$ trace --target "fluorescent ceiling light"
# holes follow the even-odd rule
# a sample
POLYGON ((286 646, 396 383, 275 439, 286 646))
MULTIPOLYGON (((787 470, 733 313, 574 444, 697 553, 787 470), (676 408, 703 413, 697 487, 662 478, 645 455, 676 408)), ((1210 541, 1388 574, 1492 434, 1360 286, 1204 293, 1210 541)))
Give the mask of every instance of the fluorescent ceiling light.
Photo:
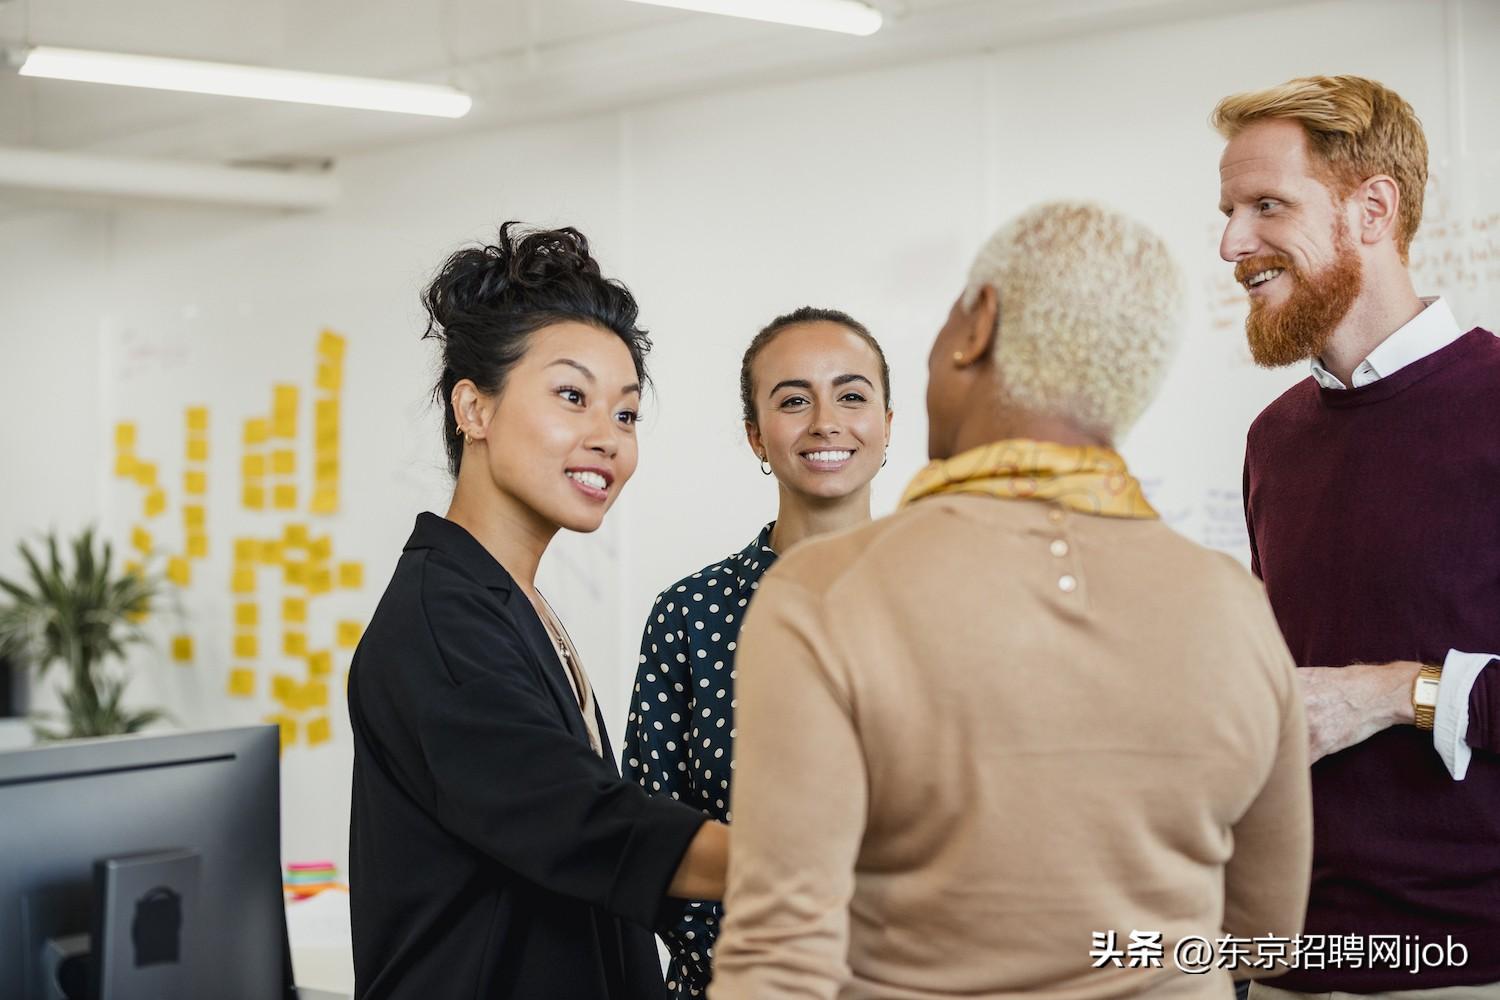
POLYGON ((449 87, 219 63, 49 47, 42 46, 21 52, 20 74, 26 76, 308 104, 451 118, 463 117, 473 105, 470 96, 449 87))
POLYGON ((629 0, 635 2, 693 11, 711 13, 840 32, 862 36, 872 34, 881 27, 883 20, 880 12, 861 0, 629 0))

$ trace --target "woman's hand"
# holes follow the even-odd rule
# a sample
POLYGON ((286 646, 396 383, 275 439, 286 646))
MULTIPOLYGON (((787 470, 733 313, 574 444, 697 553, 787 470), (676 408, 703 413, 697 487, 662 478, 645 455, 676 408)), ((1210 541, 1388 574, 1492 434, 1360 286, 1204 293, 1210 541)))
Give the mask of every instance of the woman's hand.
POLYGON ((698 830, 682 858, 667 891, 668 896, 684 899, 721 900, 725 891, 728 855, 729 827, 716 821, 708 821, 698 830))

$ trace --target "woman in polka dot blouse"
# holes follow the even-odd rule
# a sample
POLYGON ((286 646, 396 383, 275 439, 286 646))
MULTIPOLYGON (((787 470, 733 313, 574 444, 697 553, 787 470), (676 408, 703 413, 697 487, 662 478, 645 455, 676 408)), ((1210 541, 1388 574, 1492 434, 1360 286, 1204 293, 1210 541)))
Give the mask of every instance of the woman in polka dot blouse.
MULTIPOLYGON (((777 478, 779 513, 744 549, 673 584, 657 597, 644 629, 625 752, 626 772, 654 794, 668 795, 726 822, 730 820, 735 658, 739 627, 759 580, 778 556, 801 539, 869 522, 871 481, 884 462, 891 422, 888 366, 880 346, 863 326, 843 312, 805 307, 775 319, 752 340, 741 363, 741 392, 747 438, 766 475, 777 478)), ((711 977, 711 962, 721 914, 720 904, 701 901, 690 904, 679 923, 663 936, 674 957, 667 983, 678 998, 703 997, 711 977)))

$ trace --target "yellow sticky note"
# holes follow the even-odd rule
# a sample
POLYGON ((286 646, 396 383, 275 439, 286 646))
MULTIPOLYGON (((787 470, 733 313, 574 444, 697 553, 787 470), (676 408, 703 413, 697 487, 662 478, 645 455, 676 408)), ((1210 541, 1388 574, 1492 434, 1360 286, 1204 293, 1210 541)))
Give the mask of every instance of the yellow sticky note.
POLYGON ((130 451, 134 449, 137 441, 137 428, 133 422, 122 422, 115 425, 115 444, 117 449, 121 451, 130 451))
POLYGON ((143 553, 149 553, 152 548, 152 536, 147 530, 137 525, 133 530, 131 538, 132 546, 143 553))
POLYGON ((328 716, 320 716, 308 721, 306 732, 308 746, 317 746, 327 742, 331 739, 331 725, 328 716))
POLYGON ((180 556, 176 556, 168 559, 166 575, 170 581, 182 587, 188 586, 191 581, 191 571, 190 564, 187 558, 180 556))
POLYGON ((127 560, 124 565, 124 572, 129 575, 140 576, 143 574, 143 566, 141 562, 133 560, 127 560))
POLYGON ((267 467, 266 456, 261 452, 245 454, 242 460, 242 476, 248 480, 261 479, 266 475, 267 467))
POLYGON ((262 541, 259 547, 258 557, 263 564, 270 565, 280 565, 284 559, 284 551, 281 543, 274 541, 262 541))
POLYGON ((149 518, 154 518, 164 513, 167 505, 167 498, 164 490, 157 488, 149 491, 143 499, 144 517, 149 518))
POLYGON ((339 419, 339 404, 337 399, 322 399, 315 402, 315 426, 320 431, 332 429, 336 431, 339 419))
POLYGON ((273 415, 297 410, 299 398, 299 390, 296 385, 286 384, 280 384, 273 387, 273 404, 272 409, 273 415))
POLYGON ((325 677, 332 673, 332 653, 327 650, 320 650, 309 653, 308 658, 308 668, 309 674, 315 677, 325 677))
POLYGON ((248 446, 264 445, 268 440, 270 433, 269 421, 264 418, 252 418, 245 421, 243 438, 244 444, 248 446))
POLYGON ((305 623, 307 618, 307 603, 305 599, 297 598, 284 598, 282 604, 282 617, 285 622, 305 623))
POLYGON ((314 491, 310 506, 310 511, 315 514, 323 515, 336 513, 338 508, 338 495, 335 489, 320 487, 314 491))
POLYGON ((273 492, 273 507, 279 511, 289 511, 297 509, 297 487, 293 484, 282 483, 275 486, 273 492))
POLYGON ((331 592, 333 588, 333 573, 327 566, 318 566, 309 570, 306 582, 306 586, 311 594, 320 595, 331 592))
POLYGON ((121 454, 116 458, 115 469, 115 475, 119 477, 130 478, 135 478, 137 461, 133 454, 121 454))
POLYGON ((228 679, 228 694, 234 697, 250 697, 254 694, 255 684, 255 672, 248 668, 236 668, 231 670, 228 679))
POLYGON ((200 470, 186 470, 184 474, 184 492, 190 495, 201 496, 207 492, 207 474, 200 470))
POLYGON ((277 475, 294 475, 296 466, 296 455, 293 449, 277 449, 271 452, 271 471, 277 475))
POLYGON ((135 624, 143 624, 150 618, 150 609, 148 607, 138 610, 127 612, 126 619, 135 624))
POLYGON ((302 561, 288 561, 283 564, 283 582, 289 586, 303 587, 307 586, 309 577, 308 564, 302 561))
POLYGON ((254 569, 247 567, 240 567, 233 571, 231 579, 231 589, 234 594, 241 595, 253 594, 256 589, 256 577, 254 569))
POLYGON ((286 674, 275 674, 272 678, 272 698, 284 704, 297 699, 300 694, 300 686, 294 678, 286 674))
POLYGON ((190 529, 202 529, 206 522, 206 510, 201 504, 189 504, 183 506, 182 513, 184 524, 190 529))
POLYGON ((207 558, 209 549, 207 534, 200 532, 194 532, 187 536, 187 555, 193 559, 202 559, 207 558))
POLYGON ((135 465, 133 472, 135 480, 139 485, 145 488, 154 488, 157 484, 157 467, 155 463, 138 461, 135 465))
POLYGON ((283 531, 283 541, 286 546, 303 547, 308 544, 309 532, 306 524, 288 524, 283 531))
POLYGON ((235 636, 233 644, 235 658, 246 659, 255 659, 258 655, 258 637, 252 633, 243 633, 235 636))
POLYGON ((327 358, 342 358, 345 350, 346 338, 330 330, 321 331, 317 347, 317 351, 320 356, 327 358))
POLYGON ((336 452, 329 456, 320 457, 315 461, 314 472, 315 479, 322 483, 328 483, 332 485, 331 481, 337 480, 339 473, 339 460, 336 452))
POLYGON ((271 429, 273 437, 291 439, 297 436, 296 410, 275 414, 272 419, 271 429))
POLYGON ((305 656, 307 652, 307 638, 305 632, 285 632, 283 638, 283 650, 285 655, 297 657, 305 656))
POLYGON ((259 549, 259 543, 253 539, 240 537, 234 541, 234 558, 237 563, 249 563, 256 560, 259 549))
POLYGON ((329 701, 328 684, 321 680, 311 680, 302 685, 302 702, 305 708, 327 708, 329 701))
POLYGON ((362 624, 357 621, 345 620, 339 622, 337 626, 337 643, 340 648, 351 649, 357 645, 362 635, 362 624))
POLYGON ((209 425, 208 407, 200 406, 187 407, 185 413, 185 421, 187 429, 191 432, 207 432, 209 425))
POLYGON ((245 508, 253 510, 264 510, 266 506, 266 490, 261 486, 246 485, 243 490, 242 501, 245 508))
POLYGON ((308 554, 310 559, 317 562, 323 562, 329 560, 332 554, 332 544, 330 536, 323 535, 316 538, 310 539, 308 545, 308 554))
POLYGON ((190 438, 186 444, 186 459, 190 462, 206 462, 209 457, 209 446, 206 438, 190 438))
POLYGON ((363 567, 361 562, 342 562, 338 566, 339 587, 346 589, 356 589, 363 586, 363 567))
POLYGON ((253 628, 258 625, 259 620, 257 603, 252 602, 236 602, 234 609, 234 617, 236 626, 253 628))
POLYGON ((188 635, 173 636, 171 649, 174 661, 181 663, 190 662, 193 658, 193 638, 188 635))
POLYGON ((321 390, 329 392, 337 392, 341 389, 342 373, 342 367, 335 363, 324 362, 317 366, 316 386, 321 390))

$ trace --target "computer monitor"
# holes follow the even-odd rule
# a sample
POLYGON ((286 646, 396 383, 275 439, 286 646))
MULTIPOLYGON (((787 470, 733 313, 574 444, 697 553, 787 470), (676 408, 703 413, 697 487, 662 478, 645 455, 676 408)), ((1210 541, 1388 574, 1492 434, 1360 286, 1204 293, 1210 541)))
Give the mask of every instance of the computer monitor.
POLYGON ((0 753, 0 996, 38 1000, 97 996, 103 1000, 135 1000, 137 996, 273 1000, 292 996, 279 856, 279 735, 274 725, 204 732, 68 742, 0 753))

